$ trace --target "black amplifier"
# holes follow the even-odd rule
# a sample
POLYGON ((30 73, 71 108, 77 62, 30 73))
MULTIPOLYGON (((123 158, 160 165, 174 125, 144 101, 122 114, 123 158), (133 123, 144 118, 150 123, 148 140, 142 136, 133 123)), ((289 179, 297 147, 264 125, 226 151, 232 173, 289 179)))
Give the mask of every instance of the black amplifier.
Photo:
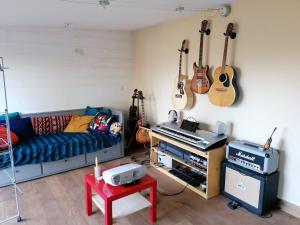
POLYGON ((234 164, 230 163, 224 161, 222 165, 221 191, 224 196, 239 203, 241 206, 258 215, 262 215, 266 213, 272 209, 277 206, 277 195, 278 185, 279 173, 277 172, 267 175, 258 174, 243 168, 234 164))

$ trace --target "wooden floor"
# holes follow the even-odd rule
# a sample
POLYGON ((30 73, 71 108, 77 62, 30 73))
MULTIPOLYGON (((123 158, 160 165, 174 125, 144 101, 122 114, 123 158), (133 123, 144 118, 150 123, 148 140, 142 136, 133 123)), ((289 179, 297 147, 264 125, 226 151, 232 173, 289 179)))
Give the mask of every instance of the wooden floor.
MULTIPOLYGON (((94 225, 103 224, 104 218, 101 212, 97 211, 90 217, 85 216, 84 193, 84 189, 83 180, 84 174, 91 172, 93 168, 89 167, 80 169, 24 183, 20 184, 21 189, 25 192, 21 195, 21 209, 24 220, 20 223, 13 221, 6 224, 33 225, 94 225)), ((274 210, 272 218, 261 218, 241 208, 233 211, 226 207, 228 200, 221 196, 219 196, 207 201, 191 191, 187 189, 182 194, 168 198, 158 193, 158 219, 156 224, 161 225, 231 225, 235 224, 252 225, 269 225, 273 224, 278 225, 300 225, 300 220, 279 210, 274 210)), ((176 193, 184 187, 152 168, 150 168, 149 173, 158 180, 158 188, 160 192, 169 193, 176 193)), ((10 188, 0 188, 0 219, 1 219, 14 213, 14 206, 10 188)), ((115 221, 116 224, 125 225, 138 225, 149 224, 148 219, 148 210, 146 209, 130 216, 115 221)), ((106 163, 108 165, 119 165, 120 163, 129 162, 130 157, 106 163)))

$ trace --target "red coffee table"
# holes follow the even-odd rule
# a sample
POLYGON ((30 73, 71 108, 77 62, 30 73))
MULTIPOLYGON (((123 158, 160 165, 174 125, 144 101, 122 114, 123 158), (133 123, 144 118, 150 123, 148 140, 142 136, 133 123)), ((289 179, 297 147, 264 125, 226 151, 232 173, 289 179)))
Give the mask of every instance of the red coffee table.
POLYGON ((93 174, 89 174, 85 175, 84 182, 85 180, 86 200, 86 212, 89 217, 92 213, 92 190, 98 194, 104 201, 105 221, 105 225, 112 225, 113 222, 112 217, 112 202, 119 199, 135 193, 146 189, 150 189, 150 195, 149 200, 151 204, 149 211, 149 219, 151 223, 156 222, 156 199, 157 181, 151 177, 152 176, 147 175, 140 179, 138 183, 134 185, 130 186, 112 186, 106 183, 102 180, 97 182, 93 174))

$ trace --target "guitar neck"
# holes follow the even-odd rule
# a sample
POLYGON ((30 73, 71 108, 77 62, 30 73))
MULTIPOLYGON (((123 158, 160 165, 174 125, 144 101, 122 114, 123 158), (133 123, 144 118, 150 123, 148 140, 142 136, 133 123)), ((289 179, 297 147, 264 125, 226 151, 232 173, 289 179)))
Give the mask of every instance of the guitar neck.
POLYGON ((229 37, 227 36, 226 35, 225 42, 223 56, 222 64, 222 68, 221 73, 223 74, 225 71, 226 63, 227 53, 228 45, 228 41, 229 37))
POLYGON ((141 122, 142 126, 144 126, 145 116, 144 106, 143 97, 141 100, 142 114, 142 124, 141 122))
POLYGON ((202 61, 203 55, 203 43, 204 35, 202 32, 200 36, 200 40, 199 55, 198 69, 198 73, 203 67, 202 61))
POLYGON ((180 51, 179 67, 178 80, 178 84, 180 81, 180 77, 182 70, 182 51, 180 51))

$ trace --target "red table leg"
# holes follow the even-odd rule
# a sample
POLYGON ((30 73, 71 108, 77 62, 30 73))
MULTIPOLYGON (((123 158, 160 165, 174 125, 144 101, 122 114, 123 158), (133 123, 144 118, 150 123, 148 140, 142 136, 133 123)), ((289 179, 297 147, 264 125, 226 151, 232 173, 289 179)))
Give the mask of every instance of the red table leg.
POLYGON ((85 198, 86 202, 86 212, 87 216, 90 216, 92 213, 92 201, 91 188, 89 184, 85 181, 85 190, 86 194, 85 196, 86 200, 85 198))
POLYGON ((111 225, 113 224, 112 215, 112 201, 110 199, 106 199, 105 202, 105 225, 111 225))
POLYGON ((149 219, 151 223, 157 222, 156 221, 156 194, 157 190, 156 190, 157 188, 156 183, 155 183, 150 190, 150 201, 152 206, 150 207, 149 214, 149 219))

